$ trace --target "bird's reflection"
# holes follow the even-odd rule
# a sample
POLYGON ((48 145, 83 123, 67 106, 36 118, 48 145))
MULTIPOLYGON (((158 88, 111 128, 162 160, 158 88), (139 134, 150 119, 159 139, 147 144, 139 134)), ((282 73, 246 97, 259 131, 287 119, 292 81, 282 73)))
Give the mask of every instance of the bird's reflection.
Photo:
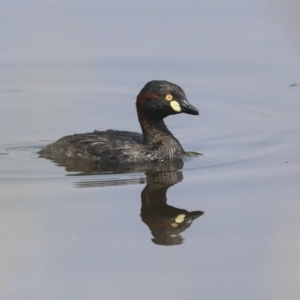
POLYGON ((148 171, 146 174, 147 176, 147 184, 141 194, 142 207, 141 208, 141 217, 144 223, 147 224, 153 236, 152 240, 155 244, 162 245, 178 245, 182 244, 183 240, 180 233, 191 226, 193 221, 204 213, 201 211, 189 211, 171 206, 167 204, 167 199, 166 194, 168 189, 173 185, 179 182, 184 178, 181 171, 173 170, 175 171, 163 172, 148 171))
POLYGON ((100 178, 89 180, 81 180, 73 185, 78 188, 97 187, 102 187, 133 184, 142 184, 147 183, 141 194, 141 219, 149 228, 153 236, 152 241, 158 245, 179 245, 183 243, 182 232, 191 226, 192 222, 204 213, 201 211, 189 211, 168 205, 166 195, 169 188, 183 180, 183 174, 182 172, 183 164, 182 160, 170 162, 163 164, 141 165, 105 165, 94 162, 87 162, 82 160, 70 159, 55 159, 54 162, 61 166, 65 167, 66 171, 74 173, 68 175, 88 175, 107 174, 100 178), (123 173, 127 173, 125 179, 119 178, 123 173))

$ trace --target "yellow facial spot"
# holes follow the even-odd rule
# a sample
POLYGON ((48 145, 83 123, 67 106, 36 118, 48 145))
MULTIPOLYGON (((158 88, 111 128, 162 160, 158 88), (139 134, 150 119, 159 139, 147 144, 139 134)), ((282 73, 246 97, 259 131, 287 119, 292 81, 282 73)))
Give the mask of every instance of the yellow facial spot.
POLYGON ((175 228, 179 225, 176 223, 171 223, 170 225, 175 228))
POLYGON ((171 101, 170 104, 173 110, 177 112, 181 112, 181 108, 178 102, 176 101, 171 101))
POLYGON ((185 214, 181 214, 179 215, 175 218, 175 222, 178 223, 182 223, 183 222, 185 218, 185 214))
POLYGON ((165 100, 170 101, 174 98, 173 97, 171 94, 167 94, 165 97, 165 100))

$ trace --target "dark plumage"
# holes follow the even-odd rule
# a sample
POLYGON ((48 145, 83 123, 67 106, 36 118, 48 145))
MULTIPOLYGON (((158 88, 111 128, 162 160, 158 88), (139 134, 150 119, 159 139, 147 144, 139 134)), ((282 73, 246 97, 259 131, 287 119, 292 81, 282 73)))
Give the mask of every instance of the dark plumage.
POLYGON ((145 85, 137 97, 136 105, 138 117, 142 130, 142 134, 134 132, 110 130, 104 131, 95 131, 91 133, 78 134, 66 136, 47 146, 39 152, 41 157, 50 158, 60 157, 73 158, 96 161, 106 163, 137 163, 171 160, 181 158, 185 153, 179 142, 168 129, 163 120, 166 116, 181 113, 185 113, 194 115, 198 115, 199 111, 194 107, 188 103, 184 92, 178 85, 165 81, 151 81, 145 85))

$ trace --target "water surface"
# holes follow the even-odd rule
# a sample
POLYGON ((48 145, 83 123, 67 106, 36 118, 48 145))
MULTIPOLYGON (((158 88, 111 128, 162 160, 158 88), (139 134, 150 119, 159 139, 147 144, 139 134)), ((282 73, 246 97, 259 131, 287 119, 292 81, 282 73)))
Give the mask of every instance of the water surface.
POLYGON ((1 1, 0 82, 0 183, 1 187, 0 234, 2 246, 0 252, 0 298, 5 299, 224 299, 300 299, 299 232, 300 161, 299 156, 300 138, 299 134, 300 92, 299 26, 296 1, 231 1, 221 2, 199 1, 103 2, 87 1, 1 1), (54 162, 39 158, 37 153, 41 147, 65 135, 109 128, 139 131, 134 104, 136 95, 146 82, 153 79, 165 79, 179 84, 185 91, 190 102, 201 111, 201 116, 178 115, 167 118, 165 122, 186 150, 200 152, 203 156, 185 159, 184 165, 170 170, 115 172, 68 170, 54 162), (181 216, 194 212, 193 218, 183 221, 181 216))

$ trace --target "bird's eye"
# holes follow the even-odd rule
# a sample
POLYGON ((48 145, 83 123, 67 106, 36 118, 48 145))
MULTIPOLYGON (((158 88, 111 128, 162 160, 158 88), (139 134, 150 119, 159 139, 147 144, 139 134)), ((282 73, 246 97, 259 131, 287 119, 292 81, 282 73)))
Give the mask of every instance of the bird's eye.
POLYGON ((168 94, 165 96, 165 100, 169 101, 173 100, 173 96, 170 94, 168 94))

